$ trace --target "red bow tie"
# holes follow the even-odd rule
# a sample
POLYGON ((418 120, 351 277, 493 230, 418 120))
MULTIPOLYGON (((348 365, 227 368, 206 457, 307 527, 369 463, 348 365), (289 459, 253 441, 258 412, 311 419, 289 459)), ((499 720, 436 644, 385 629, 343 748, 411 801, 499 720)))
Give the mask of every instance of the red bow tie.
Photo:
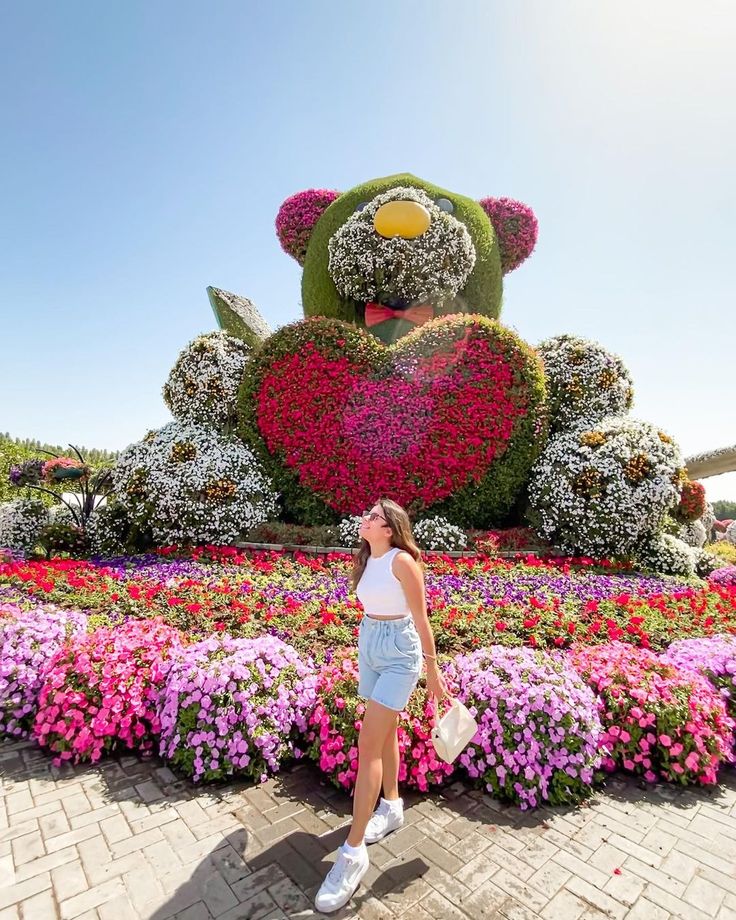
POLYGON ((428 304, 416 305, 402 310, 393 308, 373 302, 367 302, 365 310, 365 323, 368 328, 390 319, 403 319, 420 326, 434 318, 434 308, 428 304))

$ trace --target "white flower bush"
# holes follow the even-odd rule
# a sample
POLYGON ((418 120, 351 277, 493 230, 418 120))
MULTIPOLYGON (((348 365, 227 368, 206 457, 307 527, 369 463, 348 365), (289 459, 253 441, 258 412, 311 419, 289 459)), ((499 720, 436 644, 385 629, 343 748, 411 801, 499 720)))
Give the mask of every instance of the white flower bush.
POLYGON ((566 553, 605 557, 630 555, 644 538, 654 535, 663 528, 668 511, 678 503, 682 484, 686 476, 680 451, 671 438, 648 423, 627 418, 609 418, 592 428, 566 432, 553 436, 532 470, 529 486, 530 520, 538 533, 566 553))
POLYGON ((675 536, 690 547, 700 548, 704 547, 707 541, 707 536, 705 527, 701 519, 680 526, 677 535, 675 536))
POLYGON ((241 340, 219 331, 202 335, 192 341, 180 354, 163 388, 163 397, 173 416, 180 421, 190 421, 228 430, 234 425, 237 415, 237 395, 250 354, 250 347, 241 340))
POLYGON ((47 508, 41 501, 30 499, 19 499, 0 504, 0 548, 8 549, 14 552, 29 553, 37 543, 43 529, 49 523, 49 513, 47 508))
POLYGON ((341 546, 348 547, 356 546, 359 542, 359 529, 363 519, 359 516, 350 516, 343 519, 338 526, 338 530, 341 546))
POLYGON ((418 522, 414 527, 413 532, 419 546, 427 550, 444 551, 463 551, 467 545, 467 536, 462 529, 452 524, 443 517, 436 516, 426 518, 418 522))
POLYGON ((435 304, 453 299, 464 286, 475 265, 476 253, 470 234, 464 224, 442 209, 421 189, 398 187, 377 196, 361 210, 355 212, 334 234, 328 244, 330 274, 341 296, 365 302, 392 296, 410 301, 431 298, 435 304), (401 236, 385 239, 376 234, 374 224, 375 214, 383 204, 395 200, 409 200, 420 204, 430 213, 431 223, 426 232, 416 239, 406 239, 401 236))
POLYGON ((49 510, 49 522, 55 524, 75 525, 76 523, 72 512, 68 506, 64 504, 58 504, 50 507, 49 510))
POLYGON ((665 533, 659 533, 645 541, 638 549, 636 553, 636 560, 642 567, 658 573, 691 577, 696 573, 696 565, 697 557, 694 548, 676 537, 665 533))
POLYGON ((625 415, 633 402, 633 379, 620 357, 609 352, 596 342, 571 335, 560 335, 541 342, 537 349, 543 361, 548 392, 550 412, 550 431, 555 433, 575 427, 588 427, 604 418, 625 415))
POLYGON ((253 453, 237 438, 225 436, 208 427, 188 422, 174 421, 156 431, 149 432, 142 441, 132 445, 123 452, 113 473, 115 494, 128 508, 132 521, 141 526, 150 526, 156 543, 226 543, 234 541, 240 534, 264 522, 275 514, 277 497, 271 482, 253 453))
POLYGON ((733 521, 727 528, 725 532, 725 539, 730 543, 736 545, 736 521, 733 521))
POLYGON ((92 554, 102 556, 121 554, 125 552, 131 524, 128 510, 119 501, 106 505, 93 512, 86 523, 86 532, 90 542, 90 547, 92 554))
POLYGON ((695 566, 695 573, 702 578, 706 578, 712 574, 717 569, 722 568, 724 559, 704 548, 691 547, 695 566))

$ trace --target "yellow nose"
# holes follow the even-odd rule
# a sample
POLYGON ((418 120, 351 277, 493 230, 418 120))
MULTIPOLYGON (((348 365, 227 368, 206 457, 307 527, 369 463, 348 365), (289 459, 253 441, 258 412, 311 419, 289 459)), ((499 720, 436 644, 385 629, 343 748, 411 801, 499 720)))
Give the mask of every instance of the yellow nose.
POLYGON ((389 238, 398 236, 408 239, 414 239, 425 233, 431 224, 431 217, 426 208, 417 202, 406 200, 398 200, 385 203, 377 211, 374 218, 374 228, 382 237, 389 238))

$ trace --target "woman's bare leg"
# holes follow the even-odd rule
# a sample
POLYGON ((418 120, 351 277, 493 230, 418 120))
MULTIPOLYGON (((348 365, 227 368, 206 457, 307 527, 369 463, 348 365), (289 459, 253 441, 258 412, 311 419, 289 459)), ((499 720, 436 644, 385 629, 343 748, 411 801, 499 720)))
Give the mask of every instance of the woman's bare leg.
POLYGON ((363 842, 367 825, 372 814, 382 785, 383 769, 382 755, 391 734, 396 735, 398 713, 371 700, 367 705, 360 731, 358 744, 359 754, 359 763, 353 802, 353 820, 347 840, 348 846, 359 847, 363 842))
POLYGON ((398 731, 393 731, 389 735, 384 746, 382 753, 383 789, 383 797, 388 801, 393 801, 398 800, 399 796, 398 785, 398 778, 400 761, 398 739, 398 731))

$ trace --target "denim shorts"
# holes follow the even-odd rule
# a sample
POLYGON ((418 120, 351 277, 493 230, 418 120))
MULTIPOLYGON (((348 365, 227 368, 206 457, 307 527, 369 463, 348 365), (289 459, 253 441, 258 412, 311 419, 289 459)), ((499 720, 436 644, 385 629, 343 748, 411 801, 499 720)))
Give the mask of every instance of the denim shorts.
POLYGON ((421 643, 412 616, 391 620, 381 620, 364 615, 360 627, 358 648, 359 654, 359 696, 372 700, 390 709, 400 711, 404 710, 421 674, 422 666, 422 654, 421 643))

